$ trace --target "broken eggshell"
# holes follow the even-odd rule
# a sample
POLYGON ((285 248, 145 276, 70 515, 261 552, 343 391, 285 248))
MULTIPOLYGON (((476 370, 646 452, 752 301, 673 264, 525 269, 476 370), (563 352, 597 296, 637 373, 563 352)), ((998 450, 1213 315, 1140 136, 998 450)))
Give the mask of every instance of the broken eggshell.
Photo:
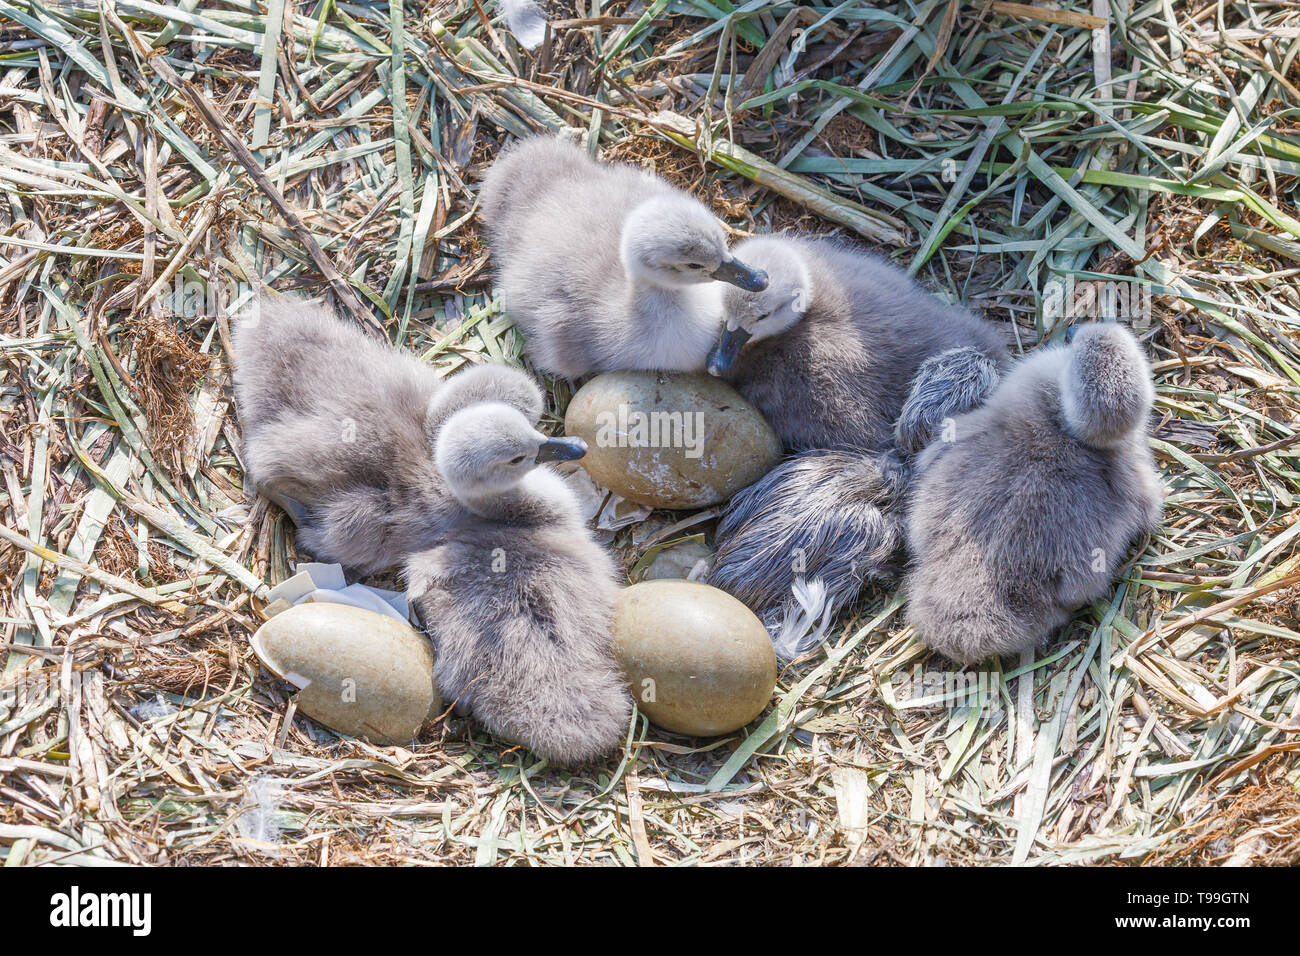
POLYGON ((338 603, 371 610, 385 614, 403 622, 409 622, 409 607, 404 593, 374 587, 357 583, 347 584, 342 568, 339 564, 299 563, 294 575, 272 588, 266 595, 267 604, 263 611, 264 617, 270 617, 288 607, 308 602, 338 603))
POLYGON ((662 546, 646 564, 638 579, 643 581, 664 579, 671 580, 700 580, 708 571, 714 556, 714 551, 703 542, 703 535, 697 535, 662 546))
POLYGON ((726 383, 705 375, 645 372, 611 372, 597 376, 583 386, 569 403, 565 421, 565 433, 586 440, 589 451, 580 463, 594 481, 633 502, 655 508, 694 509, 721 503, 762 476, 779 462, 782 452, 778 438, 761 414, 726 383))
POLYGON ((408 744, 426 721, 442 710, 434 679, 434 651, 429 641, 408 625, 391 616, 343 604, 310 602, 286 609, 265 622, 250 641, 257 656, 273 673, 299 688, 297 702, 301 711, 334 731, 381 744, 408 744))

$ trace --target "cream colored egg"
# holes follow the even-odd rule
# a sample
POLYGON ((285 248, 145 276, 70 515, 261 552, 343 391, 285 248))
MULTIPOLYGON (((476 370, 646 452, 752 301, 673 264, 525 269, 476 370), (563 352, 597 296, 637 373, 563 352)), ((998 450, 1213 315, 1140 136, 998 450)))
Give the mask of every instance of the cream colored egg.
POLYGON ((761 414, 726 383, 708 376, 678 373, 614 372, 597 376, 581 388, 568 405, 565 424, 567 434, 585 439, 590 449, 581 464, 597 483, 634 502, 656 508, 693 509, 721 503, 772 469, 783 454, 778 438, 761 414))
POLYGON ((696 736, 714 736, 733 732, 755 719, 769 704, 777 677, 777 663, 769 635, 757 617, 744 604, 717 588, 690 581, 654 580, 625 587, 616 604, 613 637, 614 650, 638 706, 651 722, 669 731, 696 736))
POLYGON ((429 640, 408 625, 390 616, 342 604, 308 603, 286 609, 263 624, 251 640, 256 655, 273 673, 298 687, 298 705, 302 712, 335 731, 382 744, 409 744, 424 722, 442 709, 434 680, 434 652, 429 640))

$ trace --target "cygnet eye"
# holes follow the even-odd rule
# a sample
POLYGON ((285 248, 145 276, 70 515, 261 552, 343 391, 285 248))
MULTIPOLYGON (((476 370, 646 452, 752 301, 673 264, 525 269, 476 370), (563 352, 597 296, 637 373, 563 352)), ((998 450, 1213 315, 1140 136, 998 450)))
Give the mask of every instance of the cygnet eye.
POLYGON ((518 465, 524 462, 526 455, 521 455, 511 459, 510 464, 513 465, 518 465))

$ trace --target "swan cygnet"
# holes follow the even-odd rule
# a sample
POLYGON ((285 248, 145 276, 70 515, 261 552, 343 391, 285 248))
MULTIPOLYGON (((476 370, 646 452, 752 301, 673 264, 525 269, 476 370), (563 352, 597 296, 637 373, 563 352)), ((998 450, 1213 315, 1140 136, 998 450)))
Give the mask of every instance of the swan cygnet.
POLYGON ((1155 394, 1150 369, 1139 343, 1128 330, 1112 323, 1081 326, 1069 345, 1043 347, 1018 363, 983 406, 955 420, 951 439, 932 442, 918 458, 907 518, 910 556, 908 619, 924 644, 962 665, 1031 648, 1068 620, 1075 610, 1105 595, 1133 539, 1159 526, 1164 492, 1145 435, 1155 394))
POLYGON ((505 308, 524 333, 530 360, 540 370, 575 380, 587 373, 616 370, 702 371, 721 322, 720 281, 748 289, 762 289, 767 277, 736 259, 728 248, 724 227, 706 206, 686 192, 637 167, 594 161, 581 146, 561 138, 533 137, 506 148, 488 171, 480 191, 480 207, 505 308))
POLYGON ((894 584, 902 569, 905 533, 903 506, 910 483, 912 457, 959 414, 978 406, 997 387, 999 367, 981 351, 967 347, 944 351, 922 363, 895 426, 895 448, 883 450, 809 450, 792 457, 731 499, 716 533, 718 548, 708 580, 754 608, 774 635, 789 627, 792 615, 799 618, 798 581, 820 581, 823 611, 832 615, 853 602, 867 584, 894 584))
POLYGON ((536 384, 522 371, 502 365, 480 365, 443 380, 431 367, 337 317, 319 301, 261 299, 234 326, 234 384, 244 440, 241 456, 247 478, 257 491, 282 507, 298 526, 297 543, 318 559, 342 563, 352 575, 365 575, 399 563, 407 554, 432 546, 461 510, 433 461, 433 441, 446 418, 456 410, 485 400, 506 401, 534 422, 541 416, 544 398, 536 384))
POLYGON ((737 248, 770 273, 770 288, 760 293, 725 292, 727 323, 710 361, 709 371, 727 377, 766 415, 787 448, 798 453, 732 499, 716 532, 717 552, 708 580, 750 605, 775 635, 788 615, 799 611, 795 585, 820 579, 826 609, 833 613, 853 602, 866 584, 891 584, 901 570, 904 536, 902 504, 910 478, 910 458, 951 418, 976 406, 995 387, 1008 356, 992 325, 931 296, 889 263, 830 241, 773 236, 747 240, 737 248))
POLYGON ((754 292, 727 288, 723 293, 724 327, 708 359, 708 371, 731 382, 770 422, 788 451, 856 448, 882 450, 893 446, 893 430, 918 370, 927 359, 953 349, 970 349, 972 362, 997 370, 1007 363, 1007 350, 995 326, 957 306, 946 304, 913 282, 905 273, 879 257, 829 239, 772 235, 750 238, 736 245, 736 254, 768 274, 768 288, 754 292))
POLYGON ((618 589, 613 559, 590 536, 574 493, 554 470, 533 467, 556 442, 568 443, 574 452, 586 451, 581 439, 545 439, 520 412, 505 405, 487 403, 453 413, 439 434, 435 456, 453 494, 465 509, 437 547, 412 555, 405 565, 409 597, 436 649, 436 676, 440 693, 496 736, 521 745, 559 766, 576 766, 607 755, 621 746, 630 725, 631 699, 610 647, 613 609, 618 589))

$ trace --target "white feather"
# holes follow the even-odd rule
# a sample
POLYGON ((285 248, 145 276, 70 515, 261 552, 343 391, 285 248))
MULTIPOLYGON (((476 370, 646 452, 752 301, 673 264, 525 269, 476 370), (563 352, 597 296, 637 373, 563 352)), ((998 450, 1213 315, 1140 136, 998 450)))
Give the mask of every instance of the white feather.
POLYGON ((784 661, 792 660, 809 652, 823 641, 835 612, 834 606, 828 602, 827 590, 821 577, 806 582, 803 577, 797 577, 792 586, 793 603, 789 605, 783 620, 772 634, 774 649, 778 658, 784 661))
POLYGON ((145 723, 156 718, 173 714, 179 709, 156 693, 154 699, 141 701, 129 708, 128 712, 140 722, 145 723))
POLYGON ((508 29, 518 42, 528 50, 533 50, 543 42, 548 22, 544 13, 534 0, 501 0, 501 9, 508 29))
POLYGON ((279 844, 281 837, 281 811, 283 787, 280 781, 265 775, 258 775, 249 783, 246 795, 242 803, 242 810, 235 823, 237 831, 246 839, 268 846, 279 844))

